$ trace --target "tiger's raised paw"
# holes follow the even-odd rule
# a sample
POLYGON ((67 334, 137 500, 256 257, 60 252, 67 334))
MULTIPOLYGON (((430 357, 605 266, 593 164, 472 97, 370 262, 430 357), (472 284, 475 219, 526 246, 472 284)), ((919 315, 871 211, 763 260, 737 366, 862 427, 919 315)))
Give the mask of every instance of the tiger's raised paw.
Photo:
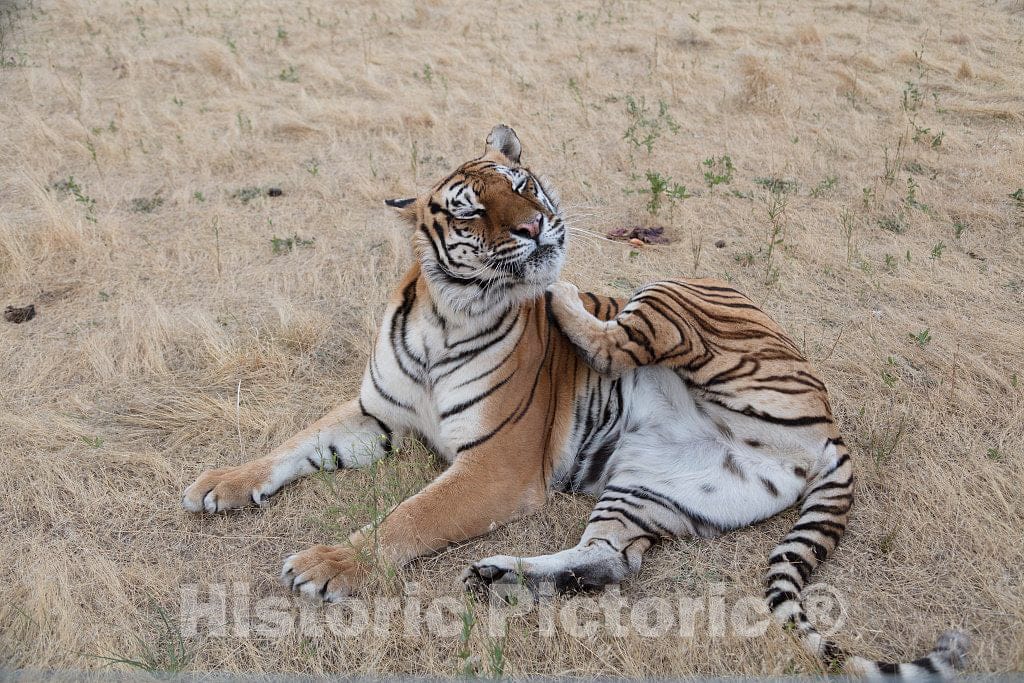
POLYGON ((337 546, 318 545, 292 555, 285 560, 280 580, 293 591, 310 598, 334 603, 352 594, 365 580, 369 573, 370 559, 351 546, 337 546))
POLYGON ((269 473, 251 463, 243 466, 212 469, 204 472, 189 486, 185 489, 182 500, 182 507, 189 512, 201 512, 214 513, 226 510, 251 506, 264 507, 267 503, 267 498, 276 491, 269 480, 269 473))
POLYGON ((574 285, 566 281, 557 281, 547 287, 547 291, 552 312, 560 322, 561 321, 574 315, 590 316, 579 297, 579 289, 574 285))

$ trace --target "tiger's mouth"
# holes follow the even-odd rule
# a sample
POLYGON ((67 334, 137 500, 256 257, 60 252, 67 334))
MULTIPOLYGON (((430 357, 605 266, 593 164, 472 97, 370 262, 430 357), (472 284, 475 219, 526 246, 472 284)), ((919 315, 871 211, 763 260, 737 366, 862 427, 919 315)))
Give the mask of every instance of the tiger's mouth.
POLYGON ((556 281, 563 265, 565 251, 563 246, 558 244, 542 243, 527 256, 514 264, 513 271, 517 277, 528 283, 546 285, 556 281))

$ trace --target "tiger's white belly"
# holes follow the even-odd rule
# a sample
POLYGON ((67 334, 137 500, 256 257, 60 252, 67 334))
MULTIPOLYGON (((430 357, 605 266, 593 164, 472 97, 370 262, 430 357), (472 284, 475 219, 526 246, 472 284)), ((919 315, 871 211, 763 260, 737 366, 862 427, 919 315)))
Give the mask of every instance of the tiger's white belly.
POLYGON ((763 429, 759 434, 764 440, 756 449, 744 442, 744 428, 749 418, 734 414, 729 416, 729 427, 723 429, 722 418, 698 405, 680 378, 671 369, 651 366, 637 369, 628 394, 624 431, 608 468, 616 479, 627 478, 640 484, 673 491, 676 498, 723 529, 736 528, 773 515, 793 504, 806 484, 805 474, 815 459, 811 451, 773 442, 763 429))

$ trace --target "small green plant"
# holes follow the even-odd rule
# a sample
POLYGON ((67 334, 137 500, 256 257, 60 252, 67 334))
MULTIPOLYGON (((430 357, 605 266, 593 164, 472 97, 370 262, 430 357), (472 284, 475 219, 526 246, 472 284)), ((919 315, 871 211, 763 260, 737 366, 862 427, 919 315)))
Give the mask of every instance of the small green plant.
POLYGON ((919 186, 912 176, 907 176, 907 188, 904 200, 905 203, 908 207, 918 209, 926 212, 930 211, 928 205, 917 200, 917 192, 920 186, 919 186))
POLYGON ((306 239, 300 238, 297 234, 290 237, 283 238, 273 237, 270 239, 273 255, 283 255, 289 253, 296 247, 310 247, 315 243, 315 238, 306 239))
POLYGON ((904 413, 900 415, 899 422, 894 428, 883 426, 878 429, 870 428, 867 441, 867 450, 871 454, 876 465, 880 467, 886 463, 896 451, 899 445, 906 434, 907 420, 907 415, 904 413))
POLYGON ((588 112, 581 88, 576 78, 570 77, 568 80, 568 87, 580 109, 583 114, 585 122, 588 122, 588 112))
POLYGON ((142 213, 151 213, 164 204, 164 200, 161 196, 157 195, 152 197, 142 197, 134 198, 131 202, 130 207, 133 212, 142 213))
POLYGON ((906 215, 901 211, 889 216, 883 216, 877 220, 878 226, 884 230, 898 234, 902 234, 907 230, 906 215))
POLYGON ((459 638, 459 648, 457 655, 461 662, 459 674, 467 678, 475 677, 477 671, 477 667, 472 659, 472 652, 470 648, 470 641, 472 634, 477 622, 474 606, 467 600, 464 610, 460 616, 462 623, 462 627, 459 638))
POLYGON ((733 258, 739 266, 748 267, 754 265, 755 261, 755 257, 753 253, 749 251, 739 254, 735 254, 733 258))
POLYGON ((906 112, 913 112, 919 109, 923 101, 923 97, 917 84, 913 82, 907 81, 903 90, 901 100, 902 109, 906 112))
POLYGON ((961 238, 968 228, 968 224, 963 221, 958 219, 953 221, 953 227, 954 235, 957 240, 961 239, 961 238))
POLYGON ((898 261, 896 257, 892 255, 887 253, 884 258, 884 267, 886 271, 891 274, 895 274, 897 267, 898 261))
POLYGON ((311 176, 318 176, 319 173, 320 163, 316 158, 312 158, 306 162, 305 169, 311 176))
POLYGON ((926 328, 915 334, 912 333, 908 335, 913 342, 915 342, 922 350, 932 339, 929 328, 926 328))
POLYGON ((716 157, 711 157, 706 159, 702 162, 702 166, 706 169, 703 174, 704 181, 712 191, 716 185, 731 183, 733 177, 734 167, 733 163, 729 154, 716 157))
POLYGON ((768 219, 765 232, 765 262, 764 285, 769 286, 777 282, 779 275, 779 270, 774 264, 774 258, 777 248, 783 244, 786 221, 786 210, 788 202, 788 194, 780 192, 769 192, 765 200, 766 210, 768 219))
POLYGON ((893 187, 903 167, 907 140, 907 135, 905 130, 897 140, 895 147, 891 149, 888 145, 883 145, 883 172, 880 178, 883 188, 881 198, 873 192, 872 199, 877 203, 885 200, 889 192, 893 187))
POLYGON ((1019 203, 1024 204, 1024 188, 1019 188, 1007 196, 1019 203))
POLYGON ((945 134, 943 130, 934 135, 930 128, 920 126, 912 119, 911 124, 914 130, 912 137, 912 141, 916 143, 926 143, 930 148, 935 149, 939 148, 942 144, 945 134))
POLYGON ((198 190, 193 192, 193 198, 199 202, 205 202, 205 196, 203 192, 198 190))
POLYGON ((413 76, 418 79, 422 78, 422 80, 428 84, 432 83, 434 76, 434 71, 429 63, 423 65, 421 72, 414 72, 413 76))
POLYGON ((676 134, 680 128, 668 112, 668 105, 663 101, 659 100, 657 114, 653 114, 647 106, 646 100, 643 96, 638 100, 631 96, 626 96, 627 115, 631 121, 623 136, 636 150, 643 148, 650 156, 658 139, 667 131, 676 134))
POLYGON ((252 132, 253 128, 251 119, 240 111, 236 115, 236 121, 239 131, 244 134, 252 132))
POLYGON ((894 529, 882 537, 879 544, 879 549, 882 554, 889 554, 894 549, 896 537, 898 533, 898 529, 894 529))
POLYGON ((299 76, 296 68, 293 64, 280 71, 278 78, 282 81, 296 83, 299 81, 299 76))
POLYGON ((798 185, 797 181, 774 177, 756 177, 753 182, 774 194, 788 194, 796 192, 798 185))
POLYGON ((856 222, 854 215, 849 211, 843 210, 839 216, 840 224, 840 230, 846 245, 846 264, 848 268, 857 249, 854 243, 854 237, 856 222))
POLYGON ((100 448, 104 442, 102 438, 98 436, 91 437, 82 436, 81 439, 85 444, 93 448, 100 448))
POLYGON ((862 204, 864 209, 867 210, 876 203, 876 196, 874 188, 864 187, 862 190, 862 204))
POLYGON ((111 664, 121 664, 159 676, 184 672, 195 659, 197 651, 189 647, 177 626, 173 624, 166 611, 162 607, 156 606, 160 621, 156 638, 156 643, 150 644, 137 634, 131 634, 137 645, 137 651, 134 655, 120 656, 97 656, 111 664))
POLYGON ((73 176, 69 176, 66 180, 61 180, 54 183, 53 187, 59 191, 72 195, 76 201, 84 206, 86 214, 86 219, 94 223, 96 222, 95 211, 95 200, 91 197, 84 193, 81 187, 75 180, 73 176))
POLYGON ((288 32, 282 27, 278 25, 276 33, 276 39, 282 42, 286 41, 288 37, 288 32))
POLYGON ((263 189, 257 186, 247 186, 234 191, 229 196, 232 198, 237 199, 244 204, 247 204, 254 199, 263 195, 264 191, 263 189))
POLYGON ((479 657, 473 654, 471 643, 473 633, 479 620, 475 613, 475 607, 468 598, 461 616, 462 628, 459 637, 459 648, 456 654, 460 662, 458 675, 468 679, 478 678, 505 679, 506 653, 508 634, 508 626, 506 622, 504 633, 498 637, 486 637, 484 641, 486 660, 482 662, 479 657))
POLYGON ((647 182, 646 186, 626 191, 630 193, 645 194, 649 196, 646 206, 648 212, 652 217, 657 215, 666 201, 671 202, 681 201, 690 197, 685 186, 675 182, 669 177, 654 171, 647 171, 645 175, 647 182))
POLYGON ((987 457, 991 460, 998 462, 1004 462, 1005 457, 999 448, 994 447, 987 449, 987 457))
POLYGON ((815 198, 821 197, 829 193, 837 187, 838 181, 838 177, 834 175, 824 177, 815 187, 810 190, 810 195, 815 198))
POLYGON ((930 260, 937 260, 941 258, 947 246, 941 241, 936 244, 933 247, 930 254, 930 260))

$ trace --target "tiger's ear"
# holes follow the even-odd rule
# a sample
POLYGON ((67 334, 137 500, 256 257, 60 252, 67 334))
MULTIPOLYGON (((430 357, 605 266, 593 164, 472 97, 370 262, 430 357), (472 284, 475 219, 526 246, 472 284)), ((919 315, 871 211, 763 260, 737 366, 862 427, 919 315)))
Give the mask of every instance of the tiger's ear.
POLYGON ((512 128, 504 124, 499 124, 494 127, 487 136, 486 143, 488 152, 493 151, 498 152, 517 165, 520 164, 520 160, 522 148, 519 138, 512 128))
POLYGON ((416 198, 408 198, 404 199, 387 199, 383 202, 388 206, 396 209, 399 216, 407 222, 414 223, 416 219, 416 198))

